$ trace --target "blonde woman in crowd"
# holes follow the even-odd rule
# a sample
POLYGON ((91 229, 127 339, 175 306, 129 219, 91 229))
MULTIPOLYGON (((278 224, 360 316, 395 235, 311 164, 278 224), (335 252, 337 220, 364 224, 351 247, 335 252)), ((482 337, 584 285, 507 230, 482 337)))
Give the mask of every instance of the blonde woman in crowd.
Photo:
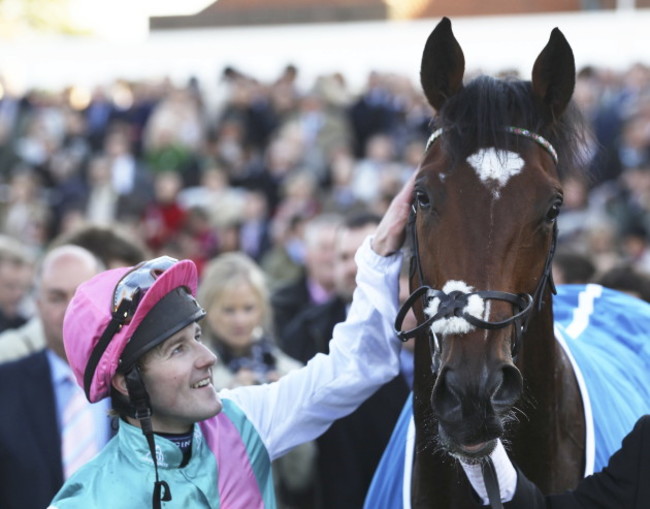
MULTIPOLYGON (((274 382, 291 371, 299 368, 303 365, 287 355, 276 345, 271 331, 272 323, 269 291, 264 273, 251 257, 239 252, 221 254, 206 266, 197 291, 197 298, 207 313, 201 324, 204 341, 217 355, 220 361, 213 368, 213 383, 218 389, 274 382)), ((314 490, 316 448, 312 441, 299 446, 274 462, 273 467, 279 507, 311 507, 314 490)))

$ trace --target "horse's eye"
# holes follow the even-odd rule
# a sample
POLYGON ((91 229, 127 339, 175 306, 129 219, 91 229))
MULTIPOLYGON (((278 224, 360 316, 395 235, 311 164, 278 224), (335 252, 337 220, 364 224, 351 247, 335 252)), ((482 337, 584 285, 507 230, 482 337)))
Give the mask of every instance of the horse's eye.
POLYGON ((554 222, 557 218, 559 215, 562 202, 561 200, 557 200, 551 207, 548 211, 546 217, 546 221, 550 222, 554 222))
POLYGON ((416 202, 419 207, 426 208, 430 207, 430 200, 428 195, 424 192, 420 191, 416 191, 415 194, 415 198, 416 202))

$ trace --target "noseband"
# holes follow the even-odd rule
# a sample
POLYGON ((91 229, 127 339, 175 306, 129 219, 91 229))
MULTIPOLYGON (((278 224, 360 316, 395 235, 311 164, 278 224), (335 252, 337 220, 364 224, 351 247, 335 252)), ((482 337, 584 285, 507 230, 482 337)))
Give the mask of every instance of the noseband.
MULTIPOLYGON (((551 271, 553 258, 557 241, 557 223, 554 223, 551 244, 545 263, 542 275, 532 296, 527 293, 516 294, 502 291, 486 290, 472 292, 454 291, 447 293, 424 284, 424 276, 421 264, 416 224, 417 208, 413 205, 408 224, 408 230, 412 240, 413 252, 411 260, 411 276, 417 271, 419 286, 400 307, 395 320, 395 330, 399 339, 404 342, 423 331, 428 331, 430 350, 432 363, 431 367, 434 374, 438 372, 440 364, 440 342, 435 332, 431 329, 432 324, 438 320, 456 317, 462 318, 475 327, 487 330, 495 330, 514 325, 514 340, 511 346, 512 356, 516 358, 522 334, 527 330, 533 305, 537 301, 537 311, 541 309, 543 291, 548 283, 552 292, 556 293, 551 271), (513 308, 513 315, 503 320, 497 321, 484 320, 465 311, 469 298, 474 295, 486 300, 496 300, 510 303, 513 308), (403 320, 408 312, 421 297, 424 310, 427 306, 428 299, 439 299, 438 311, 411 330, 402 330, 403 320)), ((525 129, 509 126, 504 129, 510 133, 531 139, 547 150, 557 165, 558 160, 556 152, 552 145, 544 137, 525 129)), ((443 134, 443 130, 439 129, 430 136, 427 145, 427 150, 435 140, 443 134)))

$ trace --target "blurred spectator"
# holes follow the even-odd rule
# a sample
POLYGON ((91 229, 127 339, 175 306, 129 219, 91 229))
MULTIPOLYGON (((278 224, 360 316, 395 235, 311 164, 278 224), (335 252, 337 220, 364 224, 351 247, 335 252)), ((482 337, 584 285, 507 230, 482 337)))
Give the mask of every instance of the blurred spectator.
POLYGON ((273 223, 271 232, 272 238, 272 246, 263 257, 260 263, 269 280, 269 284, 272 290, 289 283, 294 282, 299 278, 305 262, 304 234, 305 218, 299 215, 294 215, 285 221, 273 223))
POLYGON ((29 317, 24 307, 31 288, 34 264, 34 259, 27 247, 15 239, 5 235, 0 235, 0 332, 10 329, 15 329, 23 325, 29 317))
POLYGON ((282 353, 275 344, 271 331, 272 324, 269 296, 264 274, 251 258, 242 253, 226 253, 216 257, 206 266, 201 279, 197 295, 199 302, 205 307, 207 314, 202 326, 204 342, 219 356, 221 362, 215 369, 213 375, 215 385, 219 387, 231 387, 244 384, 248 385, 274 381, 290 370, 298 368, 300 364, 282 353))
MULTIPOLYGON (((222 225, 231 223, 237 220, 242 216, 244 206, 246 202, 246 190, 230 186, 226 172, 218 166, 210 165, 204 169, 201 175, 199 185, 186 187, 179 192, 178 201, 181 206, 186 209, 196 206, 203 208, 209 214, 211 223, 218 229, 222 225)), ((264 212, 268 215, 268 209, 264 212)))
POLYGON ((95 155, 89 162, 88 168, 87 185, 87 199, 85 205, 85 215, 88 221, 92 223, 108 225, 116 221, 118 214, 119 195, 113 186, 112 180, 110 160, 106 157, 102 155, 95 155))
POLYGON ((0 205, 0 231, 20 240, 36 255, 42 250, 48 239, 48 230, 50 219, 50 213, 47 200, 39 177, 31 168, 24 166, 16 166, 13 171, 8 184, 7 195, 0 205))
POLYGON ((559 244, 575 242, 581 242, 586 230, 593 223, 594 209, 590 206, 589 195, 589 187, 586 177, 575 173, 563 177, 562 181, 563 197, 563 206, 557 220, 558 228, 558 240, 559 244))
POLYGON ((608 150, 601 157, 601 164, 593 176, 596 184, 615 180, 621 175, 625 168, 632 168, 640 166, 650 159, 650 116, 644 112, 635 112, 623 121, 620 134, 608 150))
POLYGON ((601 275, 596 282, 606 287, 623 292, 641 299, 650 303, 650 276, 635 269, 631 265, 624 264, 612 268, 601 275))
POLYGON ((329 188, 323 192, 322 201, 322 212, 328 212, 346 214, 366 209, 366 204, 358 198, 354 191, 352 183, 354 176, 356 162, 350 150, 342 147, 340 147, 330 153, 330 159, 328 177, 329 188))
POLYGON ((31 95, 29 108, 25 114, 21 128, 14 143, 14 151, 20 162, 31 169, 46 186, 51 186, 53 182, 50 173, 49 165, 51 158, 60 147, 64 136, 65 124, 64 108, 61 102, 62 96, 60 92, 47 92, 42 90, 31 95))
POLYGON ((246 133, 241 122, 236 119, 226 118, 217 124, 208 140, 207 149, 207 155, 213 162, 213 164, 223 169, 227 173, 230 184, 237 185, 241 182, 251 178, 249 169, 250 153, 246 145, 245 140, 246 133))
POLYGON ((286 223, 294 217, 299 216, 307 220, 314 216, 320 212, 320 200, 318 194, 318 184, 315 178, 311 172, 305 169, 297 169, 286 176, 281 185, 281 201, 274 214, 273 221, 279 228, 283 228, 282 223, 286 223))
MULTIPOLYGON (((354 412, 348 416, 336 422, 318 440, 318 478, 320 493, 319 508, 358 509, 362 504, 376 467, 392 432, 409 390, 405 377, 399 376, 381 388, 354 412)), ((285 329, 283 347, 288 354, 304 363, 320 352, 328 353, 330 340, 334 326, 345 319, 356 284, 356 263, 354 259, 355 253, 367 236, 373 233, 379 221, 379 216, 368 214, 361 214, 348 218, 336 236, 335 282, 335 295, 323 304, 311 306, 298 314, 285 329)))
POLYGON ((179 203, 179 194, 182 188, 182 178, 176 171, 165 171, 155 174, 154 181, 154 199, 146 205, 142 221, 142 230, 145 241, 154 254, 160 253, 161 249, 176 238, 184 224, 187 213, 179 203))
MULTIPOLYGON (((185 212, 184 220, 180 230, 170 238, 172 245, 178 250, 173 256, 179 259, 191 259, 196 264, 199 274, 201 274, 204 266, 209 260, 218 254, 220 246, 219 238, 216 231, 212 226, 209 215, 203 207, 198 206, 194 206, 185 212)), ((170 242, 163 249, 164 253, 169 254, 170 242)))
POLYGON ((386 85, 385 80, 380 73, 372 72, 368 76, 365 89, 358 99, 351 106, 349 112, 355 140, 354 154, 358 158, 362 158, 366 152, 366 148, 369 140, 372 136, 382 133, 391 133, 394 129, 398 118, 393 97, 386 85))
POLYGON ((618 232, 614 223, 610 221, 605 220, 599 223, 591 225, 585 233, 582 243, 585 253, 589 253, 590 258, 596 267, 596 273, 600 274, 614 267, 621 259, 618 238, 618 232))
POLYGON ((198 163, 198 155, 204 139, 205 133, 204 121, 196 98, 191 89, 174 89, 156 104, 144 127, 143 140, 144 155, 150 169, 155 172, 177 171, 182 177, 184 186, 197 185, 199 180, 198 163))
POLYGON ((104 139, 115 112, 113 104, 104 87, 100 86, 96 86, 93 91, 91 99, 88 105, 83 112, 85 117, 87 129, 87 134, 88 140, 93 150, 98 152, 104 145, 104 139))
POLYGON ((250 164, 248 173, 242 178, 232 181, 232 183, 248 189, 258 189, 263 191, 267 197, 270 212, 273 216, 280 205, 283 197, 284 184, 292 175, 300 170, 304 152, 304 146, 299 138, 291 136, 292 132, 285 132, 283 136, 279 136, 270 142, 263 155, 263 160, 260 164, 250 164))
MULTIPOLYGON (((271 98, 267 95, 263 85, 252 79, 235 72, 228 77, 229 88, 226 95, 227 100, 218 115, 217 126, 225 126, 236 127, 238 131, 236 138, 230 138, 230 143, 236 142, 236 147, 229 144, 230 150, 237 148, 238 152, 250 151, 254 154, 261 153, 268 144, 273 132, 277 129, 278 120, 277 113, 271 102, 271 98)), ((225 136, 226 132, 222 130, 219 137, 225 136)), ((277 83, 275 88, 286 87, 277 83)), ((228 151, 222 151, 222 154, 227 156, 228 151)), ((285 85, 290 89, 292 85, 285 85)), ((291 94, 290 90, 285 91, 291 94)))
MULTIPOLYGON (((13 508, 36 509, 46 507, 71 472, 63 454, 70 444, 65 438, 66 406, 73 398, 73 391, 80 390, 67 363, 62 337, 62 325, 64 312, 77 285, 95 275, 102 267, 91 253, 77 246, 61 246, 48 253, 43 259, 39 272, 37 294, 38 315, 42 326, 42 332, 35 326, 32 331, 43 336, 29 336, 31 343, 21 345, 32 351, 36 347, 36 353, 0 365, 0 403, 5 413, 13 418, 0 420, 0 498, 4 507, 13 508)), ((111 435, 107 401, 91 405, 83 398, 82 408, 88 407, 93 425, 88 444, 96 454, 103 447, 111 435)), ((81 447, 86 445, 81 436, 73 435, 72 439, 81 447)), ((0 338, 0 349, 11 337, 0 338)), ((76 409, 75 416, 83 410, 76 409)))
POLYGON ((278 132, 281 137, 290 137, 298 141, 302 147, 300 165, 306 167, 318 182, 325 180, 326 172, 326 163, 328 155, 334 148, 348 145, 351 138, 351 129, 347 115, 341 107, 330 107, 318 89, 318 83, 314 90, 302 95, 298 102, 297 110, 285 118, 284 122, 279 127, 278 132))
POLYGON ((386 179, 394 179, 402 182, 402 169, 396 161, 395 142, 388 134, 377 134, 368 139, 364 157, 355 165, 352 186, 355 196, 370 206, 382 195, 382 185, 386 179))
POLYGON ((609 194, 604 203, 605 210, 615 223, 618 232, 625 232, 637 229, 650 229, 650 158, 636 166, 626 167, 616 181, 609 185, 609 194))
POLYGON ((118 196, 117 217, 120 221, 138 224, 145 208, 153 199, 152 175, 146 170, 144 165, 134 154, 128 134, 124 127, 117 127, 107 134, 104 145, 104 154, 108 159, 110 167, 112 188, 118 196))
POLYGON ((16 88, 5 76, 0 75, 0 88, 2 92, 0 96, 0 160, 4 159, 5 153, 5 149, 11 147, 11 142, 13 141, 20 124, 21 116, 21 111, 23 108, 20 95, 17 93, 16 88))
POLYGON ((268 205, 266 197, 263 192, 256 190, 249 190, 244 193, 243 199, 244 203, 239 228, 239 242, 241 250, 258 262, 261 260, 271 247, 271 228, 268 205))
POLYGON ((553 258, 552 267, 553 280, 555 284, 586 284, 592 282, 597 270, 588 255, 560 248, 558 249, 553 258))
POLYGON ((304 233, 304 264, 300 277, 295 281, 280 287, 273 292, 271 300, 274 314, 276 332, 279 344, 283 347, 286 336, 285 328, 295 316, 307 308, 325 303, 332 297, 335 289, 334 271, 335 259, 335 242, 338 228, 342 225, 342 216, 335 214, 329 213, 315 216, 305 224, 304 233))
POLYGON ((590 187, 600 181, 597 177, 602 171, 600 166, 604 159, 604 155, 611 147, 619 134, 622 120, 620 108, 607 96, 607 88, 602 72, 592 66, 586 66, 578 71, 576 78, 573 100, 583 115, 591 132, 588 142, 587 152, 590 156, 590 172, 592 179, 590 187))
MULTIPOLYGON (((262 270, 250 257, 241 253, 226 253, 216 258, 205 268, 196 297, 208 314, 202 322, 203 339, 218 356, 221 361, 213 367, 213 384, 218 388, 260 384, 275 381, 302 365, 284 353, 276 346, 271 332, 272 322, 268 288, 262 270)), ((274 476, 279 507, 312 507, 314 494, 313 488, 316 450, 312 441, 297 447, 273 462, 274 476)))
POLYGON ((334 325, 344 320, 356 285, 356 265, 354 258, 356 251, 366 237, 373 233, 381 217, 374 214, 364 212, 345 218, 342 225, 337 228, 334 246, 334 282, 333 295, 323 303, 315 306, 311 306, 295 316, 284 330, 283 347, 288 354, 304 363, 320 352, 328 353, 328 344, 331 337, 331 331, 334 325))
POLYGON ((650 274, 650 235, 644 224, 637 224, 625 229, 621 233, 621 261, 626 263, 643 273, 650 274))
POLYGON ((117 225, 108 226, 89 223, 58 237, 51 242, 50 248, 69 244, 83 247, 95 255, 102 263, 108 269, 135 265, 146 259, 152 258, 150 254, 140 239, 136 237, 134 233, 124 229, 117 225))
MULTIPOLYGON (((79 272, 74 271, 73 262, 86 259, 86 253, 72 249, 63 250, 58 248, 74 246, 83 248, 93 254, 105 268, 114 268, 134 265, 149 257, 141 243, 119 228, 94 225, 84 225, 78 229, 56 238, 50 243, 50 251, 56 253, 61 252, 65 255, 61 263, 51 262, 48 255, 41 261, 34 277, 35 295, 37 313, 33 316, 21 327, 0 335, 0 361, 11 360, 41 350, 45 345, 45 334, 51 336, 53 344, 59 341, 65 308, 76 288, 86 275, 80 265, 79 272)), ((52 255, 55 260, 59 257, 52 255)))

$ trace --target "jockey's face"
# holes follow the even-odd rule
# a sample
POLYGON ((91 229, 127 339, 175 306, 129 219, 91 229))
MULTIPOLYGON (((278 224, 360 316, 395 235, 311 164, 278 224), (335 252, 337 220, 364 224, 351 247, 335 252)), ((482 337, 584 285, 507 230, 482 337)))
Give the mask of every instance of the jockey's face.
POLYGON ((218 359, 201 341, 201 330, 197 323, 192 323, 146 354, 142 362, 142 379, 149 395, 153 412, 152 419, 154 431, 168 433, 186 433, 194 423, 207 419, 219 413, 222 408, 222 403, 212 383, 212 368, 218 359))

